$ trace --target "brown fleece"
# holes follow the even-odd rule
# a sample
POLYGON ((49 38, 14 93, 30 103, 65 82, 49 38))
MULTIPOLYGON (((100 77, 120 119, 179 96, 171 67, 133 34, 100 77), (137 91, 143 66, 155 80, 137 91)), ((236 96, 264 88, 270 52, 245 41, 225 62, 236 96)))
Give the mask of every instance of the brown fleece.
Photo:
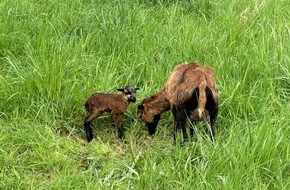
POLYGON ((164 93, 164 89, 163 89, 156 94, 148 98, 146 98, 139 104, 144 106, 144 110, 138 110, 138 115, 141 116, 143 121, 148 123, 152 123, 155 115, 158 115, 170 109, 170 102, 165 98, 164 93))
POLYGON ((193 128, 194 124, 194 121, 209 119, 211 128, 210 136, 212 140, 215 133, 215 122, 218 112, 218 91, 215 82, 213 69, 210 67, 199 65, 195 63, 189 63, 185 62, 178 65, 174 68, 161 91, 151 97, 144 99, 138 107, 138 115, 147 125, 149 134, 154 134, 156 126, 162 113, 171 109, 174 116, 174 142, 176 139, 176 133, 177 129, 182 129, 183 138, 187 139, 186 129, 185 128, 186 120, 185 118, 187 114, 191 121, 190 135, 193 136, 194 132, 193 128), (197 102, 195 102, 195 97, 198 97, 197 102))
POLYGON ((121 119, 123 113, 127 109, 130 102, 135 102, 136 100, 135 96, 136 90, 140 89, 139 88, 135 88, 128 86, 125 87, 117 90, 123 92, 120 94, 116 94, 96 93, 92 94, 85 103, 84 105, 89 114, 85 119, 84 122, 84 129, 87 137, 87 141, 90 142, 93 138, 92 129, 90 125, 93 120, 97 118, 102 114, 105 112, 109 112, 111 114, 115 124, 116 124, 118 130, 118 134, 119 138, 123 139, 124 137, 123 127, 121 119))
POLYGON ((204 66, 199 65, 195 63, 182 63, 175 67, 172 72, 165 84, 165 95, 169 101, 171 105, 176 105, 181 104, 187 101, 192 95, 194 89, 199 88, 198 108, 197 109, 198 115, 201 119, 205 115, 204 111, 206 102, 206 98, 205 89, 206 87, 210 88, 213 93, 214 99, 217 100, 218 98, 218 93, 217 89, 215 85, 214 76, 212 68, 204 66))

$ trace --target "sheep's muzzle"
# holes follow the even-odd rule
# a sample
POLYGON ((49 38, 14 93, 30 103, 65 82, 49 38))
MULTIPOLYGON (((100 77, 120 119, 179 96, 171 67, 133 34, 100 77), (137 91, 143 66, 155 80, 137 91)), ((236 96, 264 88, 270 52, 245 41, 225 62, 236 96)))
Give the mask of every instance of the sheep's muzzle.
POLYGON ((134 96, 130 96, 129 98, 128 96, 128 101, 131 102, 135 103, 136 102, 136 98, 134 96))

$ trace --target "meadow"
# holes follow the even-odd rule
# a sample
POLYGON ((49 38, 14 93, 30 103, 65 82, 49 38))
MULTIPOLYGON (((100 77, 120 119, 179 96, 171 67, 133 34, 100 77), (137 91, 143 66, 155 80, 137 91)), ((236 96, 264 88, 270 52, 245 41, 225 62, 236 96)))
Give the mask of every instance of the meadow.
POLYGON ((126 0, 61 0, 25 0, 19 1, 1 0, 0 5, 0 189, 201 189, 278 189, 290 189, 290 21, 290 1, 258 0, 241 1, 235 0, 138 0, 134 1, 126 0), (150 138, 146 128, 136 114, 138 104, 142 99, 151 95, 161 89, 168 75, 177 64, 184 61, 197 62, 214 68, 216 81, 220 94, 220 105, 217 125, 218 133, 213 143, 204 132, 204 122, 197 126, 197 141, 188 143, 182 147, 173 145, 173 118, 170 112, 163 115, 154 138, 150 138), (116 89, 128 85, 139 86, 136 104, 131 104, 123 117, 123 123, 126 129, 127 145, 120 141, 108 115, 104 115, 93 123, 96 138, 89 145, 85 140, 82 124, 86 113, 83 103, 94 92, 106 92, 117 93, 116 89))

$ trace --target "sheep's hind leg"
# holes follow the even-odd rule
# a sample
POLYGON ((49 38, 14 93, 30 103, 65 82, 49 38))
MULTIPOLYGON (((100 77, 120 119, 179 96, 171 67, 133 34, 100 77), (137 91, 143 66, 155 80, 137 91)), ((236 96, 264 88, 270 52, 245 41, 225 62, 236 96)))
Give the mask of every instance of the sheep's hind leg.
POLYGON ((208 110, 210 119, 210 130, 208 130, 208 133, 210 134, 210 138, 213 142, 216 132, 216 120, 218 113, 218 102, 214 100, 214 98, 211 89, 208 88, 208 87, 206 88, 207 98, 206 109, 208 110))
POLYGON ((214 111, 210 111, 209 113, 210 117, 210 131, 209 129, 210 138, 213 142, 214 138, 214 137, 216 133, 216 126, 215 122, 216 122, 217 113, 216 108, 214 111))
POLYGON ((93 138, 93 134, 92 129, 90 125, 93 120, 101 115, 101 112, 91 112, 93 113, 89 113, 91 114, 85 118, 84 123, 84 130, 86 134, 87 141, 90 142, 91 142, 93 138))
POLYGON ((208 134, 209 132, 210 138, 213 142, 214 138, 215 134, 216 134, 216 120, 218 112, 218 108, 216 104, 209 112, 210 122, 210 129, 207 130, 208 134))

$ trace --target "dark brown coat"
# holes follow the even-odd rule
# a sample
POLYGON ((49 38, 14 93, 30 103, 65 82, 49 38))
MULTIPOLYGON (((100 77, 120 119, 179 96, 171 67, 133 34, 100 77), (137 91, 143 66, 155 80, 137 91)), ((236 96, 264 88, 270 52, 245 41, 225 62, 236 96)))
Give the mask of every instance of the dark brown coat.
POLYGON ((97 118, 102 114, 105 112, 107 112, 111 114, 115 124, 116 124, 118 131, 118 135, 120 139, 124 139, 124 133, 123 126, 121 121, 121 117, 123 113, 127 108, 130 102, 136 102, 135 94, 136 92, 139 88, 135 88, 128 86, 125 87, 117 90, 123 92, 120 94, 114 94, 96 93, 92 94, 85 103, 84 105, 89 114, 85 119, 84 122, 84 128, 86 135, 87 140, 88 142, 92 141, 93 137, 92 129, 90 125, 93 120, 97 118))

